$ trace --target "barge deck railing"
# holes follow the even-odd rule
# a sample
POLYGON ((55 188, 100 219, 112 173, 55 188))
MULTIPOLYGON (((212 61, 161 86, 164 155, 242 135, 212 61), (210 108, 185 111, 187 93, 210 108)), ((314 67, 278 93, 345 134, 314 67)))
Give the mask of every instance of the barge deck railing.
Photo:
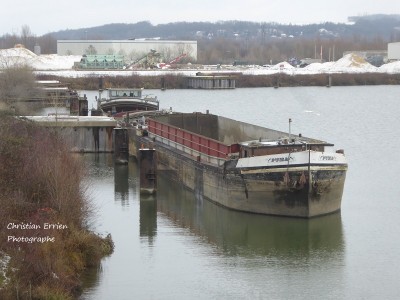
POLYGON ((167 124, 149 118, 147 120, 148 132, 163 139, 163 143, 167 143, 167 139, 169 146, 173 144, 177 149, 179 144, 180 145, 193 151, 183 150, 192 155, 197 154, 203 157, 208 157, 207 161, 211 162, 213 160, 226 160, 229 155, 239 151, 239 144, 228 145, 216 140, 167 124))

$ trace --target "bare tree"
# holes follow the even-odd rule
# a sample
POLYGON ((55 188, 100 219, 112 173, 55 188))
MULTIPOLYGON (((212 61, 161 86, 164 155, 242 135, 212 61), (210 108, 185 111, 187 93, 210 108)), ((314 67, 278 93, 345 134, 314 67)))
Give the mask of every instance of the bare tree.
POLYGON ((32 34, 29 26, 27 25, 23 25, 21 29, 21 40, 22 44, 26 47, 28 47, 28 44, 29 40, 32 36, 32 34))
POLYGON ((114 49, 111 47, 107 49, 105 54, 110 55, 114 55, 115 53, 114 49))
POLYGON ((95 55, 97 54, 97 50, 96 49, 93 45, 89 45, 89 47, 85 50, 86 54, 91 55, 95 55))
POLYGON ((14 65, 2 70, 0 74, 0 102, 2 107, 6 109, 14 111, 18 113, 25 112, 26 110, 25 101, 34 98, 37 92, 35 80, 35 77, 32 70, 28 66, 24 65, 14 65))
POLYGON ((57 53, 57 41, 52 35, 48 34, 37 39, 37 43, 40 45, 41 49, 41 53, 46 54, 57 53))

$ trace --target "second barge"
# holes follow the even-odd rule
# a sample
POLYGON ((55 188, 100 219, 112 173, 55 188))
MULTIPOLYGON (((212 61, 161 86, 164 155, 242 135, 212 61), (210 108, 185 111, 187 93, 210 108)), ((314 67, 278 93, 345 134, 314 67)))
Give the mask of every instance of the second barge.
POLYGON ((247 212, 274 215, 309 218, 332 213, 340 210, 347 168, 347 163, 343 150, 335 151, 333 144, 318 140, 290 134, 210 114, 194 113, 168 113, 146 117, 146 124, 133 132, 136 147, 145 143, 152 143, 157 150, 158 170, 171 170, 182 183, 198 195, 228 208, 247 212))
POLYGON ((106 114, 114 115, 118 113, 124 113, 129 112, 140 111, 159 110, 159 102, 156 96, 147 95, 143 95, 143 88, 132 88, 128 89, 122 88, 110 88, 105 90, 106 94, 106 97, 101 97, 104 90, 100 89, 99 92, 99 96, 96 100, 98 104, 98 108, 97 109, 102 111, 106 114))

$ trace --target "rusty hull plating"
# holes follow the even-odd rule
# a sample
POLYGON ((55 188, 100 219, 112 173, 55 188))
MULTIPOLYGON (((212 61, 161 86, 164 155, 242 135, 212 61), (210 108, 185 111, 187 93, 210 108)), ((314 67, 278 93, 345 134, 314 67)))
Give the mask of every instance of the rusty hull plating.
POLYGON ((301 136, 292 138, 290 134, 210 114, 192 113, 171 113, 147 118, 147 126, 140 131, 132 131, 137 143, 152 142, 157 152, 157 160, 158 170, 172 170, 177 179, 198 195, 228 208, 247 212, 274 215, 309 218, 332 213, 340 210, 343 191, 347 168, 347 164, 343 151, 334 151, 333 144, 301 136))

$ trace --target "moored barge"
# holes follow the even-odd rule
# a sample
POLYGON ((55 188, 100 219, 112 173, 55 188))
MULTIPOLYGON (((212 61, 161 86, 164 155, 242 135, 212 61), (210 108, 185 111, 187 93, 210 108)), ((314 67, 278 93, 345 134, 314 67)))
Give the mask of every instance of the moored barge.
POLYGON ((158 170, 171 170, 179 181, 198 195, 228 208, 247 212, 274 215, 309 218, 332 213, 340 210, 347 168, 347 164, 343 149, 335 151, 333 144, 318 140, 301 136, 297 136, 211 114, 193 113, 166 113, 147 117, 145 126, 141 125, 134 133, 135 144, 152 143, 157 151, 158 170))
POLYGON ((104 112, 105 114, 114 115, 118 113, 122 113, 140 111, 150 111, 159 109, 159 102, 156 96, 147 95, 143 95, 143 88, 110 88, 105 90, 99 89, 99 96, 96 100, 98 104, 98 109, 104 112), (103 97, 103 93, 107 94, 103 97))

